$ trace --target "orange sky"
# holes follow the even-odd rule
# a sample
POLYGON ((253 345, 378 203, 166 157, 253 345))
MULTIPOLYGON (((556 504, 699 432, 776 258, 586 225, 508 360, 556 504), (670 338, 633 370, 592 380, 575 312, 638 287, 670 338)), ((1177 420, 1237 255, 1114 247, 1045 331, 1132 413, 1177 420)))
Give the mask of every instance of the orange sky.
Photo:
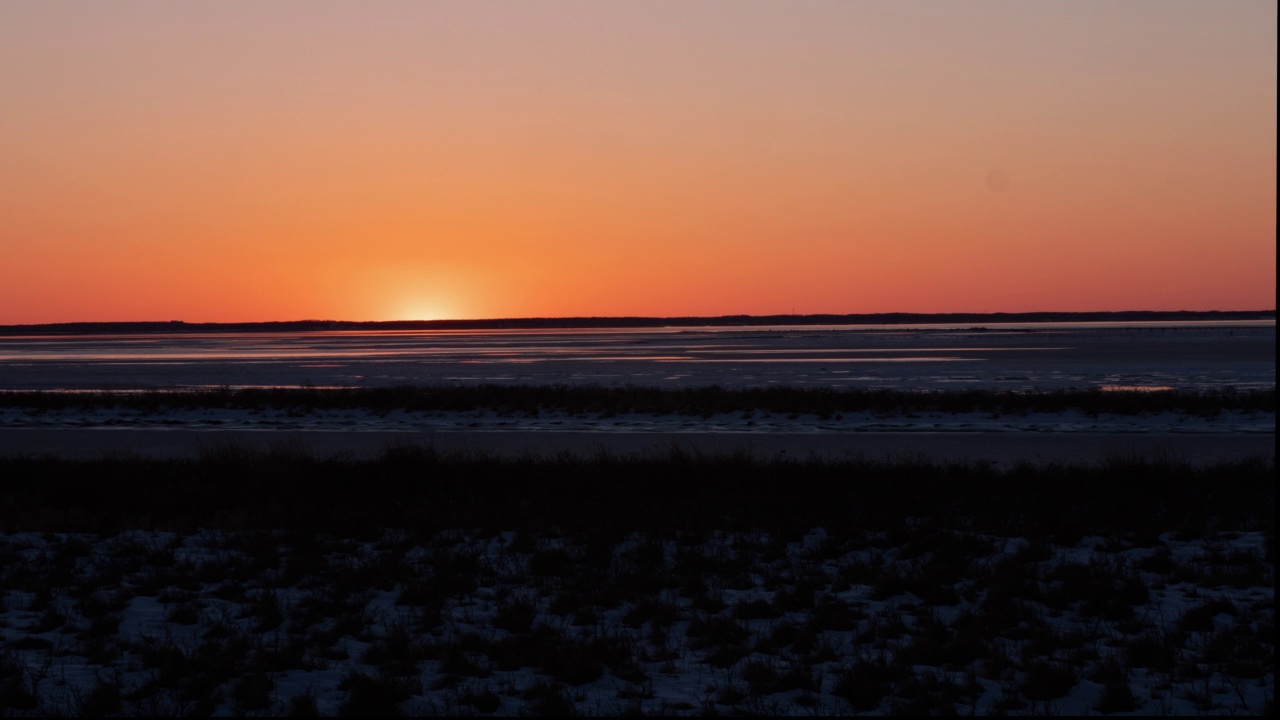
POLYGON ((472 317, 1275 308, 1277 6, 1273 0, 988 2, 270 2, 0 2, 0 323, 131 320, 223 321, 472 317))

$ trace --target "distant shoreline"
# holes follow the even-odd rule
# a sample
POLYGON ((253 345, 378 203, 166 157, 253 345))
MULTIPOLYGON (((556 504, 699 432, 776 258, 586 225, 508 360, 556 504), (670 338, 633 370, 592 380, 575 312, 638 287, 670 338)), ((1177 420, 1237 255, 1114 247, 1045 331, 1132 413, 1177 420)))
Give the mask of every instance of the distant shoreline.
POLYGON ((737 315, 706 317, 594 317, 389 321, 358 321, 312 320, 226 323, 170 321, 45 323, 41 324, 0 325, 0 336, 90 334, 307 332, 336 331, 488 330, 683 327, 748 327, 773 326, 1024 323, 1131 322, 1184 322, 1276 320, 1276 309, 1256 311, 1134 311, 1100 312, 811 314, 807 315, 737 315))

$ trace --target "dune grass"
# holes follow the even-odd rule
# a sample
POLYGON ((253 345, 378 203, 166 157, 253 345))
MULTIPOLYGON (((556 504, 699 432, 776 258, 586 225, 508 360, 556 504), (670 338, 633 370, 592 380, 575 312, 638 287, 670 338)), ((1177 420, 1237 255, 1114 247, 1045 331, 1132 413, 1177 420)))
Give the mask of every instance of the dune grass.
POLYGON ((986 463, 939 463, 924 459, 884 460, 756 457, 748 454, 698 454, 675 448, 666 453, 626 456, 606 453, 508 458, 472 453, 445 453, 417 446, 389 447, 380 457, 365 459, 318 456, 287 444, 263 451, 225 442, 209 446, 199 457, 166 459, 120 456, 83 460, 21 456, 0 458, 5 493, 0 501, 0 530, 101 531, 128 529, 192 530, 200 527, 242 530, 353 531, 472 529, 531 530, 600 528, 613 532, 764 528, 799 532, 815 526, 889 529, 910 522, 1057 538, 1177 530, 1200 532, 1223 526, 1257 529, 1273 521, 1275 460, 1258 458, 1198 467, 1166 458, 1118 457, 1093 465, 1020 465, 1002 468, 986 463))

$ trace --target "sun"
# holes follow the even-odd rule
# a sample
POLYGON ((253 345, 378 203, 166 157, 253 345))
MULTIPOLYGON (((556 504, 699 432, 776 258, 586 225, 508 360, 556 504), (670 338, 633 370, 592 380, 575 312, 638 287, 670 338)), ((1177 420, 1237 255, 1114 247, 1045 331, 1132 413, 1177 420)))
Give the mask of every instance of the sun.
POLYGON ((371 315, 390 321, 422 321, 463 319, 467 317, 476 309, 472 306, 473 292, 465 283, 461 272, 437 268, 383 268, 376 274, 372 273, 359 284, 365 289, 362 300, 370 306, 371 315))
POLYGON ((455 319, 455 314, 447 303, 439 301, 410 301, 403 304, 390 314, 389 320, 407 320, 411 321, 434 320, 455 319))
POLYGON ((387 298, 380 314, 385 320, 398 321, 422 321, 455 319, 459 317, 457 304, 454 299, 439 293, 426 294, 419 290, 404 292, 395 297, 387 298))

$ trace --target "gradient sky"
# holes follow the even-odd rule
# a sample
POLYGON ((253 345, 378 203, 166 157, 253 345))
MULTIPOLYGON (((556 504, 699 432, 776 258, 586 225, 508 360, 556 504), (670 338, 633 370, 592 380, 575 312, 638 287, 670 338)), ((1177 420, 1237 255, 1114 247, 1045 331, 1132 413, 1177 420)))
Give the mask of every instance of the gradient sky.
POLYGON ((1276 306, 1277 4, 1272 0, 840 2, 73 2, 0 0, 0 323, 182 319, 187 321, 813 313, 1264 309, 1276 306))

